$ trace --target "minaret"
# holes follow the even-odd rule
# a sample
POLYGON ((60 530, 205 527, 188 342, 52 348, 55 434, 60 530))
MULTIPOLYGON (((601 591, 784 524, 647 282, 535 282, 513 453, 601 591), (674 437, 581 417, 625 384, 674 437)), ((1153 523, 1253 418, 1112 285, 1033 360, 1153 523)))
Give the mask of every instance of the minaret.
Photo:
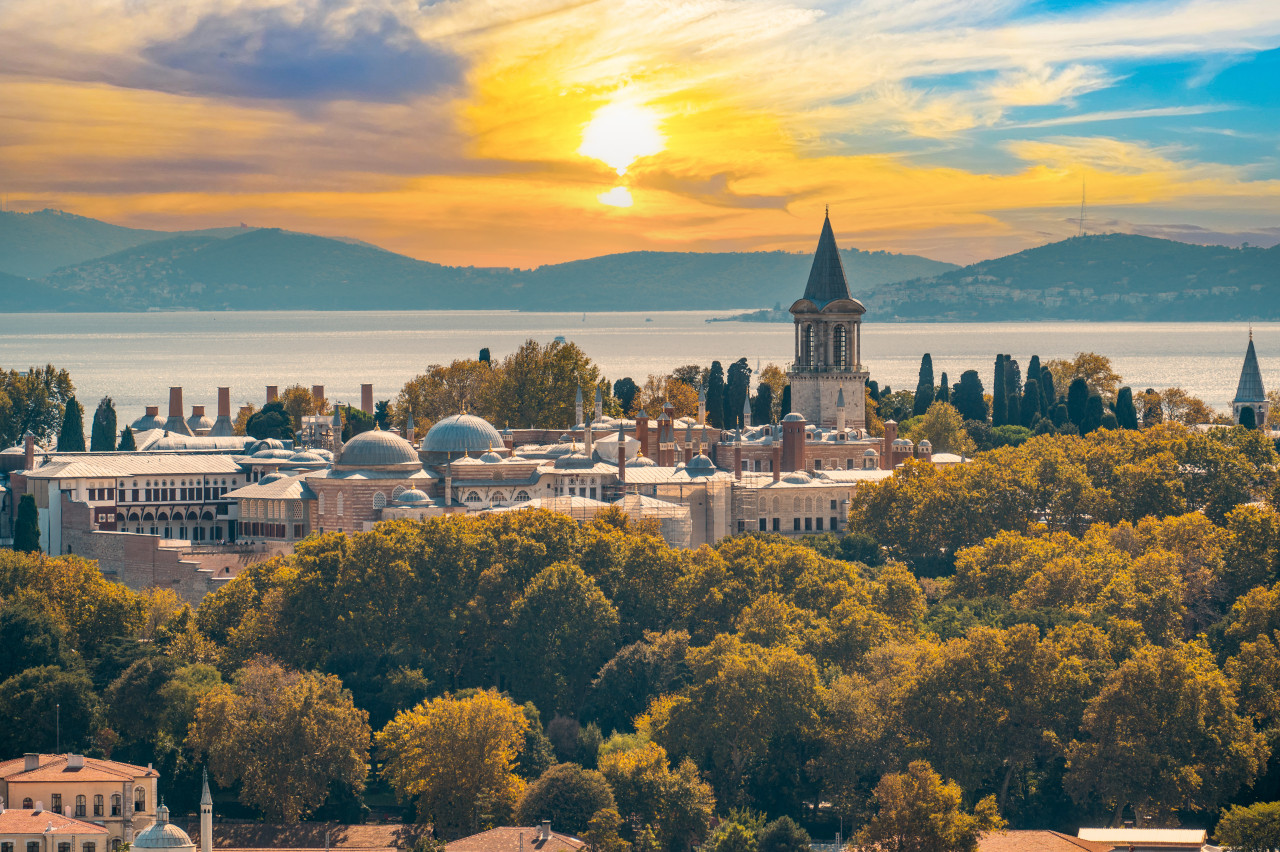
POLYGON ((843 433, 846 428, 846 406, 843 388, 841 387, 838 394, 836 404, 836 428, 838 433, 843 433))
POLYGON ((340 408, 335 407, 331 427, 331 438, 332 450, 335 461, 341 452, 343 444, 342 435, 343 427, 340 408))
POLYGON ((699 388, 697 421, 700 426, 706 424, 706 393, 705 386, 699 388))
POLYGON ((580 385, 577 390, 575 404, 575 424, 580 424, 584 423, 584 413, 582 389, 581 389, 580 385))
POLYGON ((597 386, 594 401, 594 421, 600 421, 603 417, 603 398, 601 389, 597 386))
POLYGON ((618 453, 617 458, 619 483, 625 486, 626 478, 626 460, 625 441, 626 439, 624 425, 619 422, 618 435, 618 453))
POLYGON ((743 410, 743 424, 742 428, 746 429, 752 426, 751 418, 750 399, 749 391, 744 401, 743 410))
POLYGON ((684 460, 686 464, 692 460, 694 453, 693 423, 687 421, 683 452, 684 456, 684 460))
POLYGON ((415 429, 411 407, 407 412, 406 416, 405 439, 411 444, 413 444, 415 439, 415 429))
POLYGON ((203 788, 200 803, 200 852, 212 852, 212 799, 207 778, 207 769, 203 773, 203 788))

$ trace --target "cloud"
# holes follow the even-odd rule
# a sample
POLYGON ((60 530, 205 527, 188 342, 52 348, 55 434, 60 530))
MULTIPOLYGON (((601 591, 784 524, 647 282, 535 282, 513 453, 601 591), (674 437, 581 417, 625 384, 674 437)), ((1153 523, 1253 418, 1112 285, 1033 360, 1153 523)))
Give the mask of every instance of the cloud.
POLYGON ((1164 117, 1198 115, 1226 111, 1234 108, 1228 106, 1214 105, 1190 105, 1182 106, 1093 112, 1018 123, 1014 126, 1021 128, 1038 128, 1111 121, 1164 117))
POLYGON ((351 99, 392 102, 439 91, 460 81, 460 59, 424 41, 391 14, 368 12, 334 21, 333 8, 318 7, 296 15, 283 8, 208 12, 187 32, 175 38, 150 44, 141 53, 155 68, 143 70, 136 83, 163 91, 251 98, 314 100, 351 99))
POLYGON ((1111 85, 1116 78, 1097 66, 1078 64, 1072 64, 1055 71, 1047 66, 1005 74, 988 89, 988 93, 996 102, 1009 106, 1028 106, 1056 104, 1070 99, 1078 95, 1111 85))

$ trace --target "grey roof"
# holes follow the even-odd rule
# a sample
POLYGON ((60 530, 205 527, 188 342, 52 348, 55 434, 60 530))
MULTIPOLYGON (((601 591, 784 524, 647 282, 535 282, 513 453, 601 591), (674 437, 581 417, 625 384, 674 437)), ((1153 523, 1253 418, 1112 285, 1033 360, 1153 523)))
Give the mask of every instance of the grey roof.
POLYGON ((443 478, 432 471, 423 468, 411 469, 407 465, 405 470, 370 470, 366 469, 348 470, 323 469, 302 474, 307 481, 313 481, 323 479, 329 479, 349 481, 374 480, 395 480, 399 481, 425 479, 434 480, 443 478))
POLYGON ((464 453, 468 452, 483 453, 495 447, 503 446, 502 435, 490 423, 477 416, 463 413, 444 418, 431 427, 422 443, 423 452, 454 453, 464 453))
POLYGON ((1266 403, 1266 396, 1253 341, 1251 333, 1234 401, 1236 403, 1266 403))
POLYGON ((419 465, 420 461, 416 451, 408 441, 396 434, 375 429, 358 434, 345 444, 335 464, 345 468, 381 467, 405 465, 419 465))
POLYGON ((305 482, 306 473, 289 476, 277 474, 262 478, 259 482, 247 485, 229 492, 226 496, 235 499, 315 499, 315 495, 305 482))
POLYGON ((157 820, 137 835, 132 843, 132 848, 163 849, 186 848, 193 848, 193 844, 190 838, 182 829, 168 821, 168 808, 162 804, 157 810, 157 820))
POLYGON ((231 419, 228 415, 220 415, 216 420, 209 434, 212 437, 227 437, 234 436, 234 425, 231 419))
POLYGON ((138 451, 154 452, 169 451, 189 451, 244 453, 248 444, 252 442, 253 438, 242 436, 192 436, 171 434, 165 435, 161 432, 153 430, 141 435, 135 432, 135 440, 138 451))
POLYGON ((427 502, 431 499, 425 492, 415 488, 404 491, 394 498, 394 502, 405 503, 418 503, 427 502))
POLYGON ((40 479, 113 478, 203 474, 243 474, 240 465, 229 456, 214 454, 202 455, 128 453, 96 453, 72 456, 55 456, 53 460, 28 474, 29 478, 40 479))
POLYGON ((851 299, 850 292, 831 224, 828 216, 824 222, 803 298, 811 301, 820 307, 838 299, 851 299))
POLYGON ((842 385, 838 391, 838 395, 836 404, 838 408, 842 408, 846 406, 846 404, 842 385))

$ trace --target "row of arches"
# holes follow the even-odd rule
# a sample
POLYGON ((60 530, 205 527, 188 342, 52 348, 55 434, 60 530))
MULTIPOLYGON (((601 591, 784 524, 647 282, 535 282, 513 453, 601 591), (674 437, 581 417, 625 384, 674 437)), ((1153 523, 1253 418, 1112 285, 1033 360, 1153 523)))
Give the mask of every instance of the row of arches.
POLYGON ((857 362, 858 356, 856 349, 856 334, 853 323, 823 324, 809 322, 799 325, 796 363, 802 367, 813 368, 824 366, 839 368, 848 368, 857 362), (826 329, 830 330, 829 340, 819 332, 826 329), (829 348, 829 352, 824 356, 824 348, 829 348))

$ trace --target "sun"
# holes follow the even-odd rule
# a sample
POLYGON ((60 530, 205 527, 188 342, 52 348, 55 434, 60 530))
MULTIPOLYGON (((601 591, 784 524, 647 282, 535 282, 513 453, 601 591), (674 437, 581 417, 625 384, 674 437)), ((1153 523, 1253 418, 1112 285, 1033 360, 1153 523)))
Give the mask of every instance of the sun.
POLYGON ((621 176, 639 158, 656 154, 664 150, 665 138, 659 129, 661 118, 653 109, 626 100, 613 102, 598 109, 584 128, 583 137, 578 153, 604 162, 621 176))

